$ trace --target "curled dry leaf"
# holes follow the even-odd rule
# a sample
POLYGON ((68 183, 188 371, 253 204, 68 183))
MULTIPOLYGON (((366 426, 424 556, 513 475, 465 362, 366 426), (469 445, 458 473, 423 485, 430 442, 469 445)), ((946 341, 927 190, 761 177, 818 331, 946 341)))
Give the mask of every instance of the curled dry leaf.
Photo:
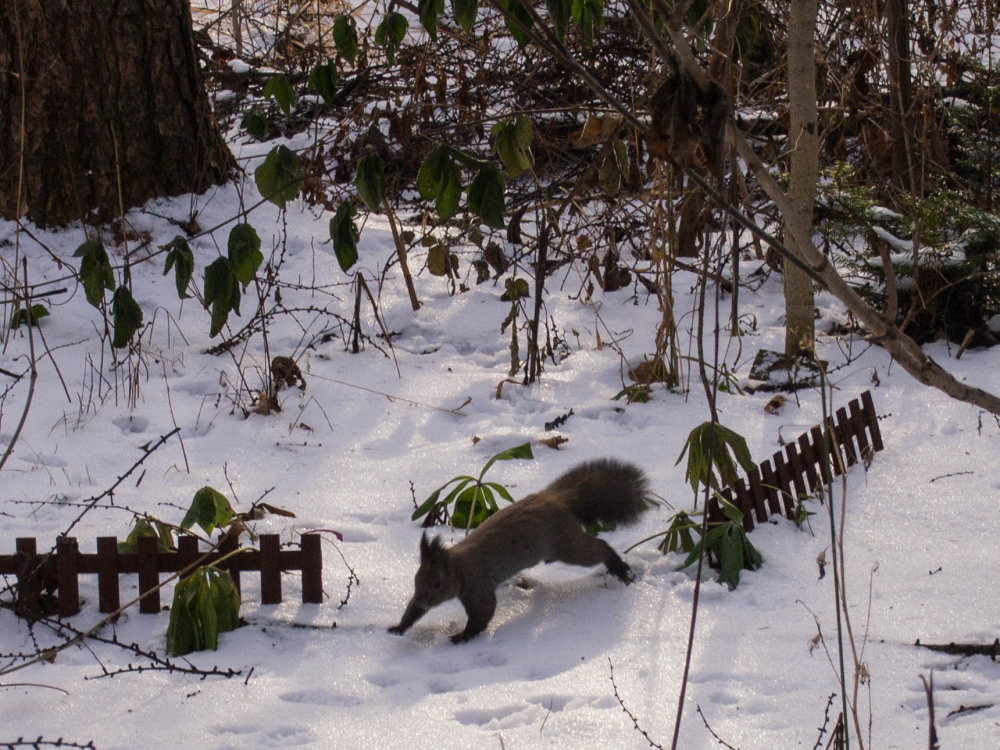
POLYGON ((562 444, 568 442, 568 438, 557 435, 540 439, 537 442, 550 448, 558 450, 562 444))
POLYGON ((778 414, 783 406, 788 400, 788 398, 780 394, 775 394, 764 407, 764 411, 770 414, 778 414))

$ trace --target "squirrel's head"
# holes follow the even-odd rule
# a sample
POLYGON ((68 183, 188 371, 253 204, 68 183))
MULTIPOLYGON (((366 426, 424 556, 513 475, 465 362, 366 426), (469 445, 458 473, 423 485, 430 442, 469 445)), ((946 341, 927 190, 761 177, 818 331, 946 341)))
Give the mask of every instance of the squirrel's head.
POLYGON ((448 551, 443 545, 439 536, 429 540, 425 531, 420 542, 421 563, 415 576, 415 592, 413 601, 426 608, 432 607, 458 595, 458 580, 450 560, 448 551))

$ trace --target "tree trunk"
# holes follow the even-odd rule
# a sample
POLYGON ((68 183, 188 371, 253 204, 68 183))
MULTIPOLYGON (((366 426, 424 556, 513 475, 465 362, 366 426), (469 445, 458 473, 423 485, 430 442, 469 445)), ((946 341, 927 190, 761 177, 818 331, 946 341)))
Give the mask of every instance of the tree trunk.
POLYGON ((885 7, 888 37, 888 69, 891 97, 889 132, 891 140, 891 165, 893 186, 907 192, 917 191, 918 186, 913 184, 911 157, 913 152, 915 131, 911 126, 913 102, 913 92, 911 68, 909 10, 906 0, 888 0, 885 7))
MULTIPOLYGON (((790 155, 790 174, 789 199, 794 211, 784 216, 786 237, 790 248, 800 259, 812 242, 813 216, 818 170, 819 143, 817 117, 816 70, 813 42, 817 16, 817 0, 792 0, 789 12, 788 41, 788 82, 790 117, 789 139, 790 155)), ((814 304, 813 281, 805 272, 787 262, 783 268, 786 317, 785 354, 812 353, 814 342, 814 304)))
POLYGON ((229 178, 234 162, 212 116, 198 67, 188 0, 4 0, 0 5, 0 161, 0 216, 11 219, 26 215, 39 225, 59 225, 80 219, 100 223, 152 198, 202 191, 229 178))

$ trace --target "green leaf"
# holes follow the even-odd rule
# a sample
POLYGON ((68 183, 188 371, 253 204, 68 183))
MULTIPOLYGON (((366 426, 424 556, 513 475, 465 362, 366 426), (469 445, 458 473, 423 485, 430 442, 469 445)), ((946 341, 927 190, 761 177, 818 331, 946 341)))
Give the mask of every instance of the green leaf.
POLYGON ((457 258, 444 244, 436 243, 429 249, 427 257, 427 266, 428 270, 432 275, 440 277, 453 274, 454 269, 457 268, 457 258))
POLYGON ((452 150, 444 145, 434 149, 425 160, 418 171, 417 180, 417 189, 425 200, 434 200, 436 213, 442 221, 448 221, 457 210, 462 189, 461 180, 461 172, 454 160, 452 150))
POLYGON ((476 20, 478 9, 478 0, 452 0, 452 7, 455 18, 464 31, 470 32, 476 20))
POLYGON ((533 25, 533 17, 524 4, 524 0, 498 0, 499 7, 504 13, 505 23, 512 36, 519 46, 523 46, 528 39, 524 29, 531 29, 533 25))
POLYGON ((530 289, 526 280, 521 278, 512 277, 505 280, 505 290, 501 297, 501 301, 515 302, 520 299, 526 298, 530 296, 530 289))
POLYGON ((362 199, 370 210, 376 213, 381 213, 386 193, 386 180, 381 162, 376 154, 368 154, 359 160, 355 177, 354 183, 362 199))
POLYGON ((530 118, 520 115, 510 121, 500 122, 493 126, 492 131, 495 136, 493 152, 499 156, 511 177, 515 178, 533 167, 534 163, 531 147, 533 138, 533 129, 530 118))
POLYGON ((546 6, 555 31, 560 40, 564 39, 567 26, 572 14, 572 0, 546 0, 546 6))
POLYGON ((39 325, 40 319, 50 315, 46 307, 40 303, 36 303, 29 308, 19 308, 14 311, 11 317, 10 328, 15 329, 23 325, 34 326, 39 325))
POLYGON ((264 98, 272 98, 275 100, 283 114, 289 115, 296 100, 296 96, 293 88, 290 82, 284 76, 278 75, 269 78, 264 87, 263 92, 264 98))
POLYGON ((171 527, 154 519, 143 517, 137 519, 132 529, 124 541, 117 544, 118 553, 137 553, 138 539, 142 537, 157 537, 157 551, 166 552, 173 551, 175 546, 171 527))
POLYGON ((744 437, 718 423, 705 422, 692 430, 677 461, 678 464, 687 453, 688 461, 685 475, 693 490, 697 491, 698 487, 707 485, 718 491, 724 486, 733 484, 737 478, 736 462, 748 473, 755 467, 744 437))
POLYGON ((171 269, 175 268, 175 282, 179 299, 185 299, 189 296, 186 291, 194 271, 194 259, 192 250, 184 237, 178 235, 169 243, 163 247, 167 252, 163 275, 167 275, 171 269))
POLYGON ((182 529, 188 529, 197 524, 210 536, 216 529, 228 525, 234 516, 234 512, 228 499, 221 493, 209 486, 205 486, 195 493, 191 504, 180 525, 182 529))
POLYGON ((462 189, 461 180, 461 173, 457 165, 451 162, 443 175, 435 201, 435 209, 441 221, 448 221, 457 210, 462 189))
POLYGON ((104 291, 114 289, 114 276, 107 253, 98 239, 90 239, 81 244, 74 253, 74 257, 82 258, 79 274, 80 280, 84 287, 86 299, 94 307, 99 309, 104 297, 104 291))
POLYGON ((167 634, 167 649, 170 654, 177 656, 198 650, 217 649, 219 633, 234 630, 239 624, 240 597, 228 571, 204 566, 179 582, 175 588, 167 634))
POLYGON ((435 490, 421 505, 417 507, 411 516, 411 520, 416 520, 431 511, 436 505, 441 492, 448 486, 449 482, 435 490))
POLYGON ((345 13, 337 16, 334 23, 333 34, 334 43, 338 52, 349 64, 353 65, 356 59, 359 46, 356 22, 353 16, 345 13))
POLYGON ((357 245, 360 235, 359 231, 354 220, 356 213, 354 206, 349 200, 341 204, 336 213, 329 223, 329 229, 335 254, 342 269, 345 273, 355 265, 359 258, 357 245))
POLYGON ((385 15, 376 30, 374 38, 375 44, 384 50, 389 64, 393 65, 395 53, 405 36, 408 26, 408 22, 405 16, 397 12, 393 12, 385 15))
POLYGON ((627 147, 621 139, 614 139, 604 150, 604 157, 598 169, 598 179, 601 187, 607 194, 616 194, 620 189, 623 177, 627 173, 628 165, 627 147))
POLYGON ((418 0, 417 6, 419 19, 421 23, 433 41, 437 39, 437 28, 438 16, 442 14, 444 10, 444 0, 418 0))
POLYGON ((504 197, 506 185, 504 176, 498 168, 489 165, 480 170, 473 179, 469 187, 468 196, 468 204, 471 211, 478 215, 484 224, 494 229, 501 229, 504 225, 505 206, 504 197))
POLYGON ((113 334, 112 347, 117 348, 123 348, 128 346, 133 336, 142 325, 143 315, 141 308, 134 299, 129 289, 124 285, 117 288, 114 293, 112 300, 113 334))
POLYGON ((228 257, 233 275, 245 288, 253 279, 264 258, 260 249, 261 241, 253 226, 245 222, 234 226, 229 235, 228 242, 228 257))
POLYGON ((517 460, 531 460, 534 458, 530 443, 524 443, 502 451, 492 456, 484 466, 480 474, 481 479, 493 464, 498 461, 517 460))
POLYGON ((488 487, 499 495, 508 502, 514 502, 514 498, 507 489, 498 483, 491 482, 487 483, 484 483, 484 487, 488 487))
POLYGON ((308 79, 309 86, 317 91, 327 106, 332 106, 335 100, 337 84, 337 71, 334 62, 328 58, 326 64, 318 64, 311 72, 308 79))
POLYGON ((268 128, 268 122, 256 109, 252 109, 245 114, 240 123, 240 127, 255 138, 262 139, 266 136, 268 128))
POLYGON ((284 208, 287 201, 296 198, 302 186, 301 163, 300 157, 284 145, 278 145, 271 149, 265 159, 256 169, 254 174, 257 187, 262 196, 279 207, 284 208))
POLYGON ((232 265, 228 258, 220 257, 206 268, 203 294, 205 309, 211 308, 210 338, 216 336, 226 324, 230 311, 239 314, 240 289, 239 282, 234 273, 232 265))
POLYGON ((658 549, 665 554, 672 552, 681 552, 689 554, 697 549, 691 532, 699 528, 692 518, 684 511, 679 511, 674 517, 669 526, 662 542, 658 545, 658 549))
POLYGON ((593 42, 594 32, 602 27, 604 5, 603 0, 572 0, 571 11, 571 16, 580 28, 585 46, 591 46, 593 42))

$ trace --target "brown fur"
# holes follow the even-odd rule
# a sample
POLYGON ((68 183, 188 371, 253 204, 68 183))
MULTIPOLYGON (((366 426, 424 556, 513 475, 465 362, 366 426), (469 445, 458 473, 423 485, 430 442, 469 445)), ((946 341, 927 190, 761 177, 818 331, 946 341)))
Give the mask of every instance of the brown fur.
POLYGON ((498 511, 461 541, 449 548, 444 547, 439 538, 429 539, 425 533, 420 542, 421 563, 415 577, 415 591, 398 625, 388 629, 391 633, 402 634, 433 607, 455 597, 459 598, 469 616, 465 629, 451 638, 456 643, 470 639, 484 630, 494 615, 497 601, 495 590, 500 583, 519 572, 540 562, 558 561, 588 567, 603 563, 609 572, 627 584, 634 580, 630 568, 610 545, 585 531, 581 524, 625 524, 633 522, 651 505, 645 474, 634 465, 609 459, 584 463, 571 470, 544 489, 498 511))

